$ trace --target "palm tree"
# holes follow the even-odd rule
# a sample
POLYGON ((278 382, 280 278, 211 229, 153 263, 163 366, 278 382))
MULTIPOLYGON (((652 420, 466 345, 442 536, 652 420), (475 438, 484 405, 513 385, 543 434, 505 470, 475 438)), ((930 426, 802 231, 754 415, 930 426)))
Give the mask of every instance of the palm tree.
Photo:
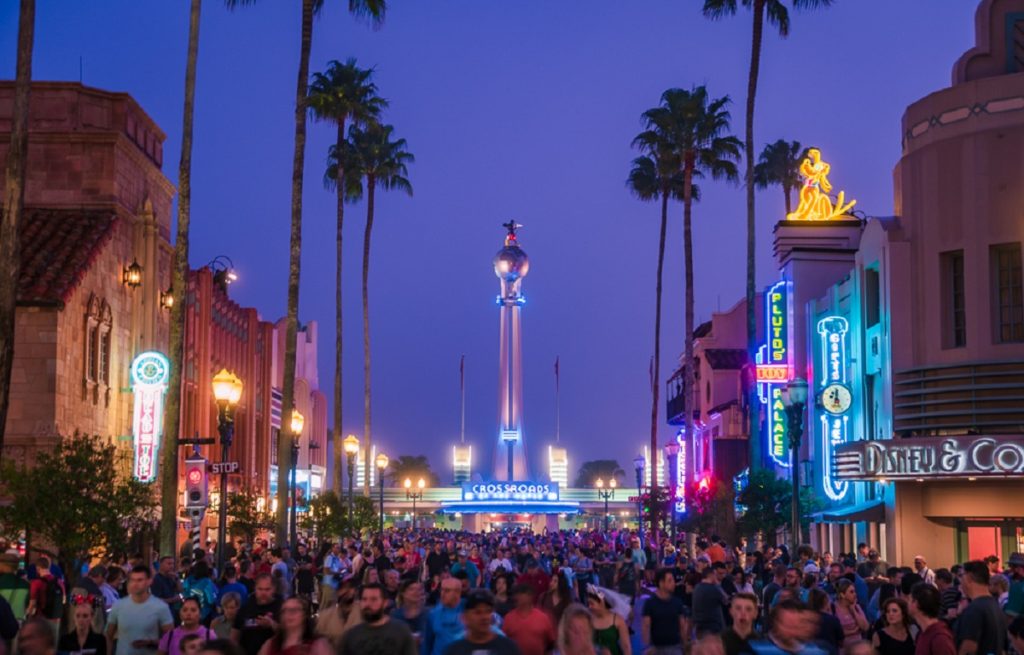
POLYGON ((428 458, 423 455, 412 456, 408 455, 403 455, 395 459, 390 460, 387 475, 395 486, 400 486, 407 477, 415 484, 418 479, 423 478, 429 486, 435 487, 440 486, 440 479, 431 469, 428 458))
MULTIPOLYGON (((323 7, 325 0, 301 0, 300 50, 294 113, 295 128, 291 192, 291 217, 285 346, 282 391, 282 417, 290 417, 294 406, 294 387, 301 259, 302 195, 309 73, 309 63, 314 17, 323 7)), ((291 444, 294 437, 290 430, 289 422, 286 418, 282 423, 278 439, 278 480, 288 480, 295 463, 292 459, 291 444)), ((386 11, 386 0, 348 0, 349 14, 368 19, 376 26, 382 24, 386 11)), ((289 488, 287 484, 279 484, 277 491, 278 509, 276 539, 278 544, 286 544, 288 529, 289 488)), ((257 0, 226 0, 229 7, 254 4, 257 0)))
POLYGON ((761 153, 754 171, 754 181, 757 188, 765 189, 773 185, 778 185, 783 189, 785 204, 785 215, 791 214, 791 193, 793 189, 799 187, 801 183, 799 168, 807 150, 797 141, 789 142, 781 138, 773 143, 767 144, 761 153))
MULTIPOLYGON (((364 446, 366 454, 372 452, 371 409, 371 360, 368 281, 371 241, 375 204, 375 192, 378 185, 384 190, 397 190, 412 195, 412 187, 407 177, 407 164, 414 162, 414 156, 407 151, 406 139, 393 140, 394 126, 372 123, 365 126, 353 125, 349 131, 349 146, 354 159, 353 166, 358 167, 359 173, 366 180, 367 215, 364 233, 362 271, 363 342, 364 352, 364 446)), ((364 492, 369 493, 370 470, 373 465, 370 457, 364 457, 364 492)))
POLYGON ((660 106, 644 113, 648 129, 636 138, 641 142, 654 144, 669 149, 682 164, 684 218, 683 223, 685 270, 685 325, 683 407, 686 442, 686 478, 684 483, 689 487, 692 468, 694 372, 693 359, 694 299, 692 224, 692 203, 699 198, 699 190, 695 188, 694 179, 709 175, 714 179, 739 180, 736 162, 740 156, 740 140, 728 135, 730 114, 726 108, 730 102, 729 96, 711 100, 704 85, 691 90, 669 89, 663 93, 660 106))
MULTIPOLYGON (((191 188, 190 183, 195 87, 201 12, 201 0, 192 0, 191 4, 185 80, 182 143, 179 163, 178 210, 174 258, 171 287, 172 293, 177 294, 177 301, 171 305, 169 329, 170 377, 165 416, 165 441, 160 457, 161 512, 163 517, 177 516, 178 490, 178 440, 180 427, 183 357, 186 306, 185 295, 189 270, 189 244, 191 188)), ((160 553, 176 553, 176 520, 165 518, 160 525, 160 553)))
MULTIPOLYGON (((633 160, 626 185, 633 194, 643 201, 661 200, 661 212, 655 294, 656 298, 654 354, 652 365, 652 394, 650 438, 652 453, 658 453, 658 418, 660 381, 660 344, 663 272, 669 199, 680 199, 682 195, 682 178, 678 156, 668 145, 654 140, 644 140, 642 134, 635 138, 632 145, 646 154, 633 160)), ((652 487, 657 485, 657 467, 652 470, 652 487)))
POLYGON ((14 353, 15 319, 20 263, 18 227, 23 209, 28 140, 28 119, 34 37, 35 0, 21 0, 17 49, 15 91, 9 148, 6 161, 2 219, 0 223, 0 452, 2 454, 14 353))
POLYGON ((599 477, 607 484, 610 480, 615 479, 617 484, 623 480, 625 473, 616 460, 606 459, 600 460, 592 460, 584 462, 580 467, 574 485, 576 487, 585 487, 592 486, 599 477))
MULTIPOLYGON (((348 119, 360 124, 377 119, 381 110, 387 106, 387 101, 377 96, 377 86, 371 81, 373 69, 359 69, 354 58, 348 58, 344 64, 337 61, 329 62, 325 73, 315 73, 310 86, 308 104, 315 118, 335 123, 337 130, 336 142, 332 149, 340 152, 344 149, 346 125, 348 119)), ((325 185, 337 192, 336 251, 336 324, 333 430, 332 430, 334 479, 331 486, 339 498, 342 493, 343 450, 342 446, 343 430, 342 398, 343 362, 343 319, 342 286, 344 203, 352 197, 351 188, 346 186, 344 167, 336 158, 332 160, 330 151, 325 185)))
MULTIPOLYGON (((746 104, 744 148, 745 152, 744 184, 746 191, 747 219, 747 254, 746 299, 747 347, 750 361, 754 361, 757 346, 756 339, 757 327, 755 307, 756 281, 754 166, 754 113, 762 44, 764 21, 766 14, 770 24, 776 27, 783 38, 789 34, 789 12, 783 0, 704 0, 703 13, 708 18, 717 19, 736 14, 739 4, 752 9, 753 24, 746 104)), ((758 423, 756 389, 751 376, 743 376, 751 400, 748 404, 750 463, 752 468, 760 466, 762 461, 762 445, 760 439, 755 438, 759 428, 758 423)), ((834 0, 791 0, 794 9, 814 9, 830 6, 834 0)))

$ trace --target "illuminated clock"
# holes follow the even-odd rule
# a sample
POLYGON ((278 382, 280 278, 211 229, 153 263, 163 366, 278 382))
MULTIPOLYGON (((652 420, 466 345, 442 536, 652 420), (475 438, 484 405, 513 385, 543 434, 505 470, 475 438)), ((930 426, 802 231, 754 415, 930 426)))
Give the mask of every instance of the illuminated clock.
POLYGON ((820 401, 823 408, 826 412, 835 415, 839 415, 848 411, 852 403, 852 393, 848 387, 839 383, 832 383, 825 387, 820 394, 820 401))

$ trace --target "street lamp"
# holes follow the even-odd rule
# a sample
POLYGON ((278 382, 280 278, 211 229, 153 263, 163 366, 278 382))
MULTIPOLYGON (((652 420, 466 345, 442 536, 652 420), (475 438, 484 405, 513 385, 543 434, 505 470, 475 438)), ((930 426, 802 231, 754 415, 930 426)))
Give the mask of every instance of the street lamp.
POLYGON ((674 546, 676 538, 676 504, 678 483, 678 473, 677 458, 680 451, 680 447, 677 440, 674 438, 664 446, 664 451, 669 468, 670 492, 669 502, 670 504, 669 513, 670 511, 672 541, 674 546))
MULTIPOLYGON (((222 452, 221 460, 223 464, 228 461, 230 447, 233 439, 234 423, 234 410, 240 400, 243 389, 243 384, 242 380, 226 369, 222 369, 212 379, 213 394, 218 406, 218 430, 222 452)), ((218 526, 217 571, 223 571, 226 536, 227 496, 227 466, 221 466, 221 472, 218 526)))
POLYGON ((293 409, 290 423, 292 439, 291 446, 291 501, 292 511, 290 520, 291 540, 293 552, 297 552, 298 537, 297 532, 297 470, 301 436, 304 425, 304 417, 297 409, 293 409))
POLYGON ((359 449, 359 441, 355 436, 351 434, 343 440, 343 449, 347 456, 348 474, 348 501, 347 506, 349 527, 350 531, 353 518, 353 486, 355 474, 355 459, 359 449))
POLYGON ((637 515, 638 533, 641 539, 643 538, 642 507, 642 502, 641 495, 643 475, 645 464, 645 459, 642 454, 638 454, 633 463, 635 468, 638 492, 637 501, 637 515))
POLYGON ((375 462, 378 470, 379 484, 380 517, 379 530, 383 535, 384 527, 384 474, 389 462, 387 455, 382 452, 377 454, 375 462))
POLYGON ((605 484, 603 479, 599 478, 595 481, 595 486, 597 487, 599 496, 604 502, 604 514, 605 532, 609 531, 609 499, 614 497, 614 496, 617 483, 613 476, 608 483, 609 489, 607 490, 604 489, 605 484))
POLYGON ((423 491, 426 485, 425 481, 422 477, 417 482, 416 487, 417 491, 413 491, 413 484, 410 478, 406 478, 404 481, 404 485, 406 492, 406 499, 411 500, 413 505, 412 512, 413 531, 416 531, 416 521, 417 517, 416 508, 416 501, 423 499, 423 491))
POLYGON ((790 468, 792 485, 791 516, 792 551, 794 554, 801 543, 799 498, 800 486, 799 461, 799 453, 803 431, 803 415, 807 400, 808 392, 808 384, 806 380, 798 377, 790 381, 781 391, 781 399, 784 406, 787 418, 787 430, 790 453, 790 468))

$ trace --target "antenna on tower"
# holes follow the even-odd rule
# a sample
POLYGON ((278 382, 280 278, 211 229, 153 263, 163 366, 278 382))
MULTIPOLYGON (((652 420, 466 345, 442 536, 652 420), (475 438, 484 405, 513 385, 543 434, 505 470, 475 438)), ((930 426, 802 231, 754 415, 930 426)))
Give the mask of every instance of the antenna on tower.
POLYGON ((557 356, 554 365, 555 380, 556 394, 556 444, 560 442, 560 360, 559 356, 557 356))
POLYGON ((463 354, 460 359, 460 385, 461 407, 460 443, 465 444, 465 375, 464 371, 465 355, 463 354))

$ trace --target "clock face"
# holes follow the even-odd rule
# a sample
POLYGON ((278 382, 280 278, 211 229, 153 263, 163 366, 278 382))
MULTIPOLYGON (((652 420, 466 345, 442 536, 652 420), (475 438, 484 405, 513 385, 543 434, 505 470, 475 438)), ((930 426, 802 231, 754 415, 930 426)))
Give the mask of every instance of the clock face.
POLYGON ((820 400, 825 411, 831 414, 843 414, 849 409, 852 403, 852 394, 849 388, 844 385, 837 383, 833 383, 824 388, 821 393, 820 400))

